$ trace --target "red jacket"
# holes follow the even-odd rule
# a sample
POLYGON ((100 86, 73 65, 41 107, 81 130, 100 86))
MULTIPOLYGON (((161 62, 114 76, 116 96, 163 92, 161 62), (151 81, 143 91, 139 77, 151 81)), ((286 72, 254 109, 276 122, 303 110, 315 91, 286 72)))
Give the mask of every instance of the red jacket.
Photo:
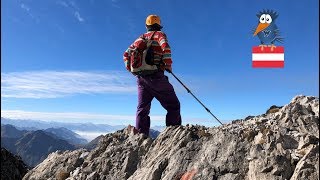
MULTIPOLYGON (((165 33, 161 31, 156 31, 153 36, 152 40, 153 40, 151 47, 153 49, 154 53, 154 61, 156 62, 161 60, 161 57, 166 66, 167 67, 171 67, 172 62, 171 55, 171 51, 170 47, 168 43, 167 37, 165 33)), ((154 31, 148 31, 142 35, 131 44, 128 49, 124 52, 123 59, 127 69, 128 70, 130 71, 129 56, 129 51, 134 48, 134 44, 139 41, 141 41, 143 36, 149 39, 152 35, 154 31)))

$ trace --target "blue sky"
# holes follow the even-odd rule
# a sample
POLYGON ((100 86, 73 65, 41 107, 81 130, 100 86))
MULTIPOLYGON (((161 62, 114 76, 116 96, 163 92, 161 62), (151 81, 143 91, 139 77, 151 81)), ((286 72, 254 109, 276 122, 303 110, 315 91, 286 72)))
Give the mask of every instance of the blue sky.
MULTIPOLYGON (((208 108, 223 122, 248 116, 262 114, 272 105, 283 105, 289 103, 294 96, 299 94, 319 96, 319 8, 319 1, 315 0, 306 1, 290 0, 276 1, 235 1, 231 0, 217 1, 206 0, 202 1, 178 1, 164 0, 160 1, 136 0, 101 0, 49 0, 45 1, 25 0, 2 0, 1 5, 1 116, 12 118, 114 124, 134 124, 137 99, 135 78, 125 70, 122 57, 124 51, 141 33, 145 32, 145 18, 150 14, 158 14, 162 20, 163 30, 167 35, 172 49, 173 71, 208 108), (263 9, 272 9, 278 12, 279 16, 276 22, 284 38, 285 56, 285 67, 281 69, 252 69, 251 64, 251 47, 259 44, 258 38, 252 35, 251 30, 257 26, 258 20, 256 14, 263 9)), ((218 124, 204 109, 172 76, 168 75, 175 89, 181 104, 183 124, 189 123, 211 126, 218 124)), ((152 125, 165 125, 165 111, 155 99, 151 108, 152 125)))

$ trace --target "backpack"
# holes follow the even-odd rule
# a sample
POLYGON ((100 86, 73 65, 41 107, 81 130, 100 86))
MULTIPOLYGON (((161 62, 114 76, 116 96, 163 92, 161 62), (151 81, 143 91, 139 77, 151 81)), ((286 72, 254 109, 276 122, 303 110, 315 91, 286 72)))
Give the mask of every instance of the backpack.
POLYGON ((156 31, 155 31, 149 39, 144 36, 140 37, 143 40, 138 41, 133 44, 134 48, 129 52, 129 57, 130 69, 131 73, 135 74, 136 75, 144 75, 153 74, 153 73, 158 71, 158 67, 153 62, 154 53, 151 47, 153 35, 154 35, 156 31))

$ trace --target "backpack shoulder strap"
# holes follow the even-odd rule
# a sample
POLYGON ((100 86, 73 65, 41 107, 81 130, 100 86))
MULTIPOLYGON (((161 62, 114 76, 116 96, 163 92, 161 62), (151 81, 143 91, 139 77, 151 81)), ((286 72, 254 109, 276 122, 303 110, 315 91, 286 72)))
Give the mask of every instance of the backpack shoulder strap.
POLYGON ((152 39, 154 35, 157 31, 154 31, 151 36, 151 37, 147 39, 147 44, 148 48, 150 45, 151 47, 152 39))
POLYGON ((152 39, 154 35, 157 31, 154 31, 151 37, 150 36, 150 41, 152 39))
POLYGON ((150 38, 146 38, 145 34, 142 35, 142 38, 149 40, 151 40, 152 39, 154 35, 157 31, 154 31, 151 36, 150 38))

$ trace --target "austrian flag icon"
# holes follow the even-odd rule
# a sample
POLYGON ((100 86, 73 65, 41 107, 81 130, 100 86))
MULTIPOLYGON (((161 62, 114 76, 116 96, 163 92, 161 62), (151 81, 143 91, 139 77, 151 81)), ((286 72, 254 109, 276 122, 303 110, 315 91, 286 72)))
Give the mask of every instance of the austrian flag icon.
POLYGON ((282 46, 273 47, 273 49, 270 48, 272 47, 264 47, 254 46, 252 49, 252 67, 255 68, 283 68, 284 66, 284 47, 282 46))

